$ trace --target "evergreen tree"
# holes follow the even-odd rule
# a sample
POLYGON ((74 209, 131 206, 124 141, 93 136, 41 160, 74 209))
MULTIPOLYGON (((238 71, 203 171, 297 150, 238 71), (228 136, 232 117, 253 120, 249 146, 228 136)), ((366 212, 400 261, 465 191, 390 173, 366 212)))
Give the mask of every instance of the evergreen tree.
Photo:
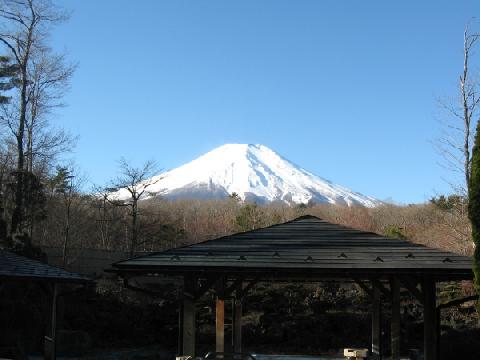
POLYGON ((17 76, 19 68, 16 64, 12 64, 9 57, 5 56, 0 56, 0 104, 4 104, 9 103, 10 97, 5 94, 6 91, 10 90, 15 87, 18 81, 17 76))
POLYGON ((474 254, 473 270, 475 277, 474 282, 477 293, 480 293, 480 121, 477 126, 472 154, 472 162, 470 183, 469 190, 469 217, 472 227, 472 235, 475 247, 474 254))
POLYGON ((462 207, 468 204, 468 199, 464 196, 456 194, 451 194, 453 195, 444 196, 446 195, 441 195, 437 197, 432 197, 429 201, 429 202, 437 207, 442 210, 451 210, 457 208, 462 207))
POLYGON ((257 204, 253 203, 254 204, 247 204, 241 208, 236 218, 236 225, 240 231, 247 231, 254 230, 258 228, 263 226, 264 222, 264 218, 265 216, 262 210, 258 208, 257 204))
POLYGON ((233 193, 229 195, 229 198, 237 202, 241 202, 241 199, 239 195, 237 194, 239 193, 234 192, 233 193))
POLYGON ((55 193, 61 194, 62 200, 64 207, 63 236, 62 256, 63 262, 63 267, 67 267, 67 252, 69 244, 70 233, 71 213, 73 200, 76 194, 75 181, 75 177, 72 170, 64 166, 57 166, 57 173, 53 180, 54 190, 55 193))

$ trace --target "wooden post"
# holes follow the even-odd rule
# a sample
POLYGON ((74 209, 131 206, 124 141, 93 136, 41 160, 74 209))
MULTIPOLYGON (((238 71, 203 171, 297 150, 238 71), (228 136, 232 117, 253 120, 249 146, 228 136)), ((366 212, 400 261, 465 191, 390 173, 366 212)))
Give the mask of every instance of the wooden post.
POLYGON ((242 299, 240 298, 236 298, 235 301, 234 308, 234 326, 233 330, 234 334, 234 352, 239 353, 243 352, 242 351, 242 299))
POLYGON ((372 307, 371 311, 372 311, 371 315, 372 325, 372 339, 371 352, 375 360, 376 359, 381 359, 382 354, 381 343, 381 307, 380 290, 373 284, 372 293, 372 307))
POLYGON ((225 349, 224 332, 225 334, 224 327, 225 307, 225 303, 224 299, 217 298, 216 303, 216 352, 218 352, 223 353, 225 349))
MULTIPOLYGON (((65 300, 64 296, 57 296, 57 310, 56 321, 57 325, 56 326, 57 332, 63 329, 64 327, 65 307, 65 300)), ((61 293, 62 289, 63 288, 59 288, 58 293, 61 293)))
POLYGON ((48 297, 47 306, 47 312, 46 331, 44 347, 44 356, 45 360, 56 360, 56 325, 57 309, 58 283, 52 284, 51 292, 48 297))
POLYGON ((438 357, 441 352, 441 347, 440 349, 441 344, 440 339, 441 341, 441 327, 440 329, 441 321, 441 309, 437 307, 436 310, 436 348, 435 348, 437 356, 438 357))
POLYGON ((183 301, 179 300, 178 313, 178 349, 177 347, 178 356, 182 356, 183 354, 183 301))
POLYGON ((437 352, 437 320, 436 297, 436 284, 434 280, 429 278, 423 280, 424 306, 424 360, 437 360, 438 355, 437 352))
POLYGON ((183 310, 182 313, 183 322, 182 331, 183 336, 182 343, 182 355, 195 357, 195 350, 196 328, 196 318, 195 297, 196 283, 197 279, 195 277, 186 275, 184 278, 183 310))
POLYGON ((401 330, 400 317, 400 285, 398 279, 395 278, 391 280, 391 290, 392 306, 391 329, 391 360, 400 360, 400 335, 401 330))
POLYGON ((216 352, 222 353, 225 352, 225 299, 224 301, 225 293, 224 295, 225 289, 225 281, 223 277, 217 282, 216 287, 217 296, 216 303, 216 352))

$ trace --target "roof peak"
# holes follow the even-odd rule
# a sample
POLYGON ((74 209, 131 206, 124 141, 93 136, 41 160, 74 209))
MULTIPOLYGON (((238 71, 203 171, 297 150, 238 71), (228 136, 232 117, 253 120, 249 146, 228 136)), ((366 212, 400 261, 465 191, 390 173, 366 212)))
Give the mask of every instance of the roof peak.
POLYGON ((308 214, 304 215, 303 215, 296 218, 292 220, 292 221, 308 219, 322 220, 322 219, 316 216, 308 214))

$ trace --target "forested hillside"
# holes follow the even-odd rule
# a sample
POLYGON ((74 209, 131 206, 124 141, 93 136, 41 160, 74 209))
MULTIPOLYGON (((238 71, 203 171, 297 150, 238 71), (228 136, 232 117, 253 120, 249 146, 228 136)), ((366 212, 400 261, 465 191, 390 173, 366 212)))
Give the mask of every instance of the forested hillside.
MULTIPOLYGON (((295 206, 278 205, 260 206, 250 203, 244 203, 233 197, 227 200, 214 200, 210 201, 192 200, 171 201, 156 199, 139 202, 135 251, 156 251, 201 241, 236 232, 254 229, 286 221, 305 214, 315 215, 326 220, 365 230, 396 237, 405 238, 410 241, 463 254, 472 254, 473 248, 469 233, 469 223, 466 215, 459 212, 459 199, 455 197, 434 199, 431 203, 405 206, 385 205, 376 208, 348 207, 329 205, 295 206)), ((72 195, 71 202, 66 202, 63 195, 52 193, 47 198, 44 219, 35 224, 33 231, 34 244, 41 246, 57 246, 71 248, 91 248, 129 251, 131 244, 131 208, 106 201, 105 199, 79 194, 72 195), (65 236, 67 223, 67 206, 70 206, 69 218, 68 240, 65 236)))

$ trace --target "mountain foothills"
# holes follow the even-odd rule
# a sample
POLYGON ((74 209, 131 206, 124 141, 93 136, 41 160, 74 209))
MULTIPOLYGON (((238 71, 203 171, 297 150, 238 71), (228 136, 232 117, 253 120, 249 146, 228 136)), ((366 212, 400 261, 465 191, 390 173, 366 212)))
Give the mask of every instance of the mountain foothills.
MULTIPOLYGON (((374 207, 382 203, 371 197, 360 194, 340 185, 335 184, 300 167, 291 162, 264 145, 240 144, 225 144, 184 165, 154 177, 144 182, 150 184, 144 198, 159 196, 169 199, 222 199, 237 193, 240 199, 263 204, 277 202, 289 204, 325 203, 350 206, 357 205, 368 207, 374 207)), ((120 189, 113 196, 119 200, 126 200, 131 196, 126 189, 120 189)))

